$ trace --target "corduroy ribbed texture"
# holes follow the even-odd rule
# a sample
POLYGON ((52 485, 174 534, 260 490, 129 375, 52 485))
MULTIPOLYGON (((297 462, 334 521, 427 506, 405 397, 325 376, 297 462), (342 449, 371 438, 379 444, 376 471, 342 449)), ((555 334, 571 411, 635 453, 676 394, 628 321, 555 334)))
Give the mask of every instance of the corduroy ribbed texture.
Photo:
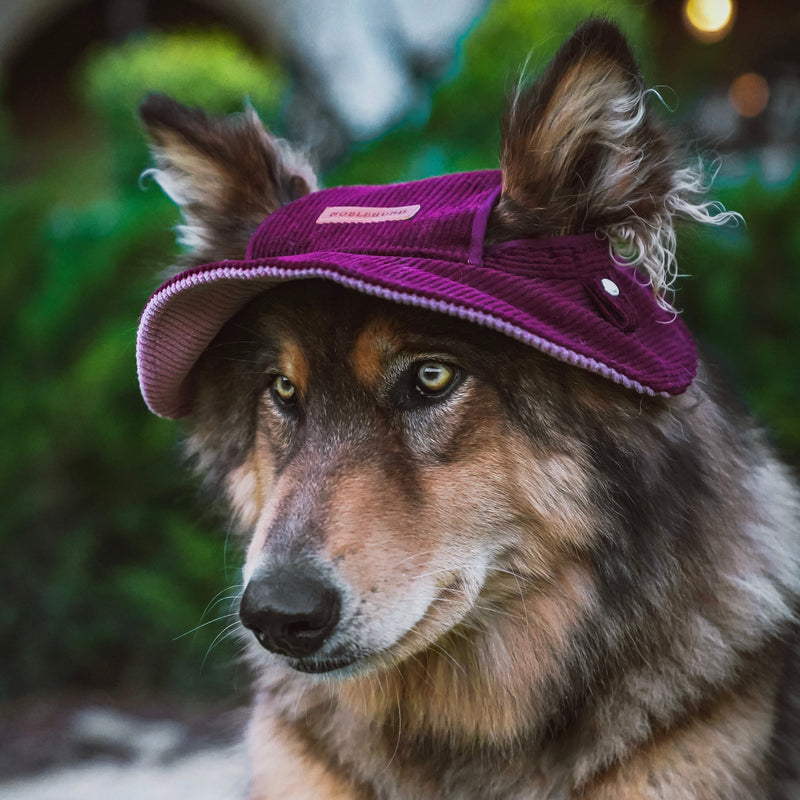
POLYGON ((192 410, 184 381, 198 358, 222 327, 247 301, 278 283, 313 277, 330 280, 358 291, 460 317, 503 332, 557 358, 596 373, 640 393, 671 395, 686 390, 696 371, 696 350, 683 321, 659 306, 650 288, 640 283, 634 270, 614 262, 607 243, 592 234, 517 241, 482 247, 490 207, 500 191, 500 171, 457 174, 397 185, 344 187, 316 192, 277 210, 265 220, 253 236, 245 260, 202 265, 168 280, 150 299, 141 318, 136 349, 141 390, 150 409, 161 416, 180 417, 192 410))

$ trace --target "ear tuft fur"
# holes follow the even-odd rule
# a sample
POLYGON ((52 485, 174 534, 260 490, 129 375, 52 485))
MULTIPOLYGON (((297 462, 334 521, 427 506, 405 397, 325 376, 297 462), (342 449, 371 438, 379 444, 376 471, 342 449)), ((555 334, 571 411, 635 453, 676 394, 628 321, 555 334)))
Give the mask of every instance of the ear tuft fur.
POLYGON ((613 253, 640 268, 651 283, 655 293, 664 306, 678 272, 675 257, 675 222, 680 217, 718 225, 739 217, 702 199, 707 187, 701 166, 687 166, 646 102, 649 95, 627 42, 618 28, 606 20, 595 19, 582 24, 558 52, 541 79, 529 85, 521 85, 507 106, 502 125, 502 149, 503 191, 490 223, 490 234, 495 240, 593 232, 608 237, 613 253))
POLYGON ((148 135, 156 166, 144 174, 153 176, 165 192, 181 209, 185 222, 178 227, 178 240, 189 249, 191 263, 241 258, 255 229, 267 215, 286 203, 317 188, 316 177, 306 160, 268 132, 252 107, 240 114, 227 117, 213 117, 198 109, 191 109, 164 95, 151 93, 140 105, 140 115, 148 135))

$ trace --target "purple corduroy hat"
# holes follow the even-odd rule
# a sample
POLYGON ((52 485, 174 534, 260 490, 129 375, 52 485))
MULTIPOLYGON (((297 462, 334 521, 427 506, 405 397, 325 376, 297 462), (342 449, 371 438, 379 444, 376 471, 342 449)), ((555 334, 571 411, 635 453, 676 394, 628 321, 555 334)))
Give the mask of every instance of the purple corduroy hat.
POLYGON ((620 264, 611 255, 608 242, 592 234, 512 241, 483 246, 489 213, 502 188, 500 171, 481 171, 448 175, 403 184, 331 188, 309 194, 270 214, 253 235, 244 260, 210 263, 184 271, 162 285, 150 298, 141 317, 137 341, 137 363, 141 390, 148 407, 159 416, 179 418, 192 409, 185 380, 199 357, 227 321, 256 295, 280 283, 307 278, 322 278, 364 293, 466 319, 504 333, 558 359, 596 373, 645 395, 675 395, 684 391, 695 376, 697 357, 692 337, 678 316, 658 306, 651 288, 640 282, 634 269, 620 264))

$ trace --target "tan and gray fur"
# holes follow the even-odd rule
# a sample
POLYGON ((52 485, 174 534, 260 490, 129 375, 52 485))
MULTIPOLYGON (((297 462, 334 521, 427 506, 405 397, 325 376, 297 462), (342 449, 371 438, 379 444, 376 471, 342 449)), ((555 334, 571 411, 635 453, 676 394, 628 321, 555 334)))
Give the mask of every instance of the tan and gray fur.
MULTIPOLYGON (((226 497, 249 543, 243 572, 245 588, 269 575, 312 576, 337 601, 336 623, 319 648, 307 654, 269 653, 245 630, 256 686, 250 730, 251 800, 634 800, 748 800, 797 798, 796 626, 800 505, 797 487, 759 430, 705 362, 685 395, 647 398, 473 324, 359 295, 322 280, 284 284, 258 298, 226 326, 194 370, 189 446, 208 482, 226 497), (419 392, 420 364, 445 365, 452 380, 436 396, 419 392)), ((602 231, 616 251, 633 258, 662 296, 672 281, 676 219, 720 220, 698 192, 702 185, 655 116, 626 42, 613 24, 590 20, 564 45, 543 78, 515 93, 503 122, 503 193, 490 219, 490 240, 602 231)), ((141 109, 156 159, 155 176, 186 213, 185 239, 196 246, 188 262, 240 257, 261 216, 316 186, 311 169, 264 130, 252 112, 227 122, 154 96, 141 109)))

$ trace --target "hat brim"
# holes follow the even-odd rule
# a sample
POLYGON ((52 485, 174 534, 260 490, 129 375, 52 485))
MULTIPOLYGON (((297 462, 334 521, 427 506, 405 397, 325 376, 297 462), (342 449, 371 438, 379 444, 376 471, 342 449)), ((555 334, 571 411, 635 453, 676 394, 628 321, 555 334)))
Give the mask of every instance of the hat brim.
MULTIPOLYGON (((186 271, 166 283, 150 298, 142 314, 137 339, 137 366, 142 394, 149 409, 161 417, 180 418, 192 411, 186 380, 197 360, 228 320, 256 296, 281 283, 319 277, 365 294, 461 318, 499 331, 567 363, 592 371, 642 394, 676 394, 684 391, 694 376, 694 349, 690 358, 671 358, 639 333, 623 332, 593 306, 585 288, 586 282, 611 272, 625 294, 650 291, 637 282, 632 269, 619 267, 601 247, 602 261, 583 258, 574 264, 571 275, 539 273, 420 258, 331 253, 319 253, 205 265, 186 271), (598 350, 598 341, 608 343, 598 350)), ((680 321, 666 312, 649 323, 679 325, 680 343, 692 340, 680 321)))

